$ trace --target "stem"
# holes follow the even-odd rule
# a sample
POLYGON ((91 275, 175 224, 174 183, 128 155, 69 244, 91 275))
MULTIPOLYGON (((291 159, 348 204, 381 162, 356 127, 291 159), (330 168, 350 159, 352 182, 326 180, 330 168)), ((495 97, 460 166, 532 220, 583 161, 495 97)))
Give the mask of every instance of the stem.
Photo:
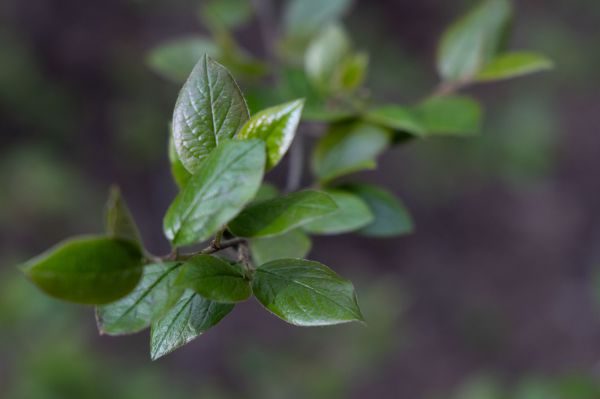
POLYGON ((467 86, 472 82, 469 78, 464 80, 449 82, 443 82, 439 83, 433 91, 428 97, 428 98, 440 96, 444 96, 452 94, 462 89, 467 86))
POLYGON ((249 249, 247 243, 248 242, 243 242, 238 245, 238 261, 242 263, 243 264, 246 271, 248 277, 250 277, 252 274, 254 270, 250 258, 249 249))

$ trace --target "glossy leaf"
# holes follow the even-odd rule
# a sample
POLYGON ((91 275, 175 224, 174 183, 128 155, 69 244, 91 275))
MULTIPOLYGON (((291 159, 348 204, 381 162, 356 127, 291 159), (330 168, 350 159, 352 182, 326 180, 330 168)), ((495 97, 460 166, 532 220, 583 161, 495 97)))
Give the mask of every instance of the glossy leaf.
POLYGON ((238 214, 241 210, 255 195, 261 183, 265 162, 265 150, 264 143, 259 140, 247 140, 243 141, 230 141, 221 145, 207 157, 200 170, 191 177, 186 187, 180 192, 171 205, 164 219, 164 231, 167 238, 176 246, 181 246, 197 243, 207 239, 238 214))
POLYGON ((502 42, 511 14, 510 3, 506 0, 484 0, 479 6, 450 26, 443 36, 438 49, 437 59, 438 71, 444 80, 453 81, 461 81, 473 78, 497 53, 502 42))
POLYGON ((284 23, 288 34, 295 36, 309 36, 331 23, 339 20, 349 9, 353 0, 330 0, 326 1, 318 0, 291 0, 284 14, 284 23))
POLYGON ((338 207, 336 211, 329 214, 305 225, 304 228, 308 232, 316 234, 338 234, 357 230, 366 226, 374 220, 374 216, 366 203, 359 197, 346 191, 338 190, 326 190, 327 194, 334 200, 338 207))
POLYGON ((170 306, 174 304, 182 294, 183 289, 176 287, 174 283, 182 263, 178 262, 168 262, 151 264, 144 267, 143 275, 137 287, 128 295, 119 301, 106 305, 97 307, 96 311, 98 328, 101 333, 116 335, 134 333, 142 330, 150 326, 151 322, 164 314, 170 306))
POLYGON ((387 130, 371 124, 361 123, 348 123, 335 125, 319 140, 316 146, 313 158, 313 170, 321 182, 326 182, 337 177, 365 169, 374 169, 376 165, 376 158, 388 145, 390 141, 390 134, 387 130))
POLYGON ((214 302, 204 298, 190 290, 186 290, 173 307, 160 319, 152 323, 151 330, 151 359, 155 360, 169 353, 191 341, 216 324, 220 321, 233 309, 234 305, 214 302))
POLYGON ((312 246, 310 238, 303 232, 299 228, 280 235, 269 237, 251 239, 249 244, 252 257, 255 263, 259 265, 274 260, 284 258, 302 258, 308 255, 312 246))
POLYGON ((177 280, 179 286, 191 289, 203 297, 214 301, 230 303, 242 301, 250 297, 252 293, 250 282, 245 275, 241 266, 236 264, 232 264, 214 256, 201 254, 191 257, 185 264, 177 280))
POLYGON ((279 259, 262 265, 257 268, 253 284, 255 296, 265 308, 289 323, 301 326, 315 326, 330 325, 354 321, 362 321, 363 317, 359 309, 352 283, 342 278, 326 266, 316 262, 299 259, 279 259))
POLYGON ((206 55, 195 66, 188 79, 181 90, 174 109, 172 130, 176 152, 186 169, 193 174, 198 170, 203 161, 219 144, 231 139, 249 118, 249 113, 243 96, 237 84, 227 69, 206 55))
POLYGON ((127 240, 112 238, 91 236, 71 239, 58 244, 44 253, 28 261, 23 267, 24 272, 34 284, 49 295, 66 301, 84 304, 103 304, 115 301, 123 297, 133 290, 139 281, 142 273, 142 256, 138 245, 127 240))
POLYGON ((191 176, 191 173, 184 167, 179 158, 175 149, 172 134, 169 139, 169 150, 168 152, 172 175, 177 185, 180 189, 184 188, 191 176))
POLYGON ((451 135, 466 136, 479 133, 481 127, 482 111, 478 102, 468 97, 460 96, 446 96, 444 97, 434 97, 422 103, 413 109, 414 114, 425 129, 428 135, 451 135))
POLYGON ((369 236, 384 237, 410 233, 413 231, 413 221, 408 211, 402 202, 389 192, 373 185, 361 184, 356 183, 344 185, 343 188, 359 196, 369 207, 374 216, 374 220, 369 224, 358 231, 362 234, 369 236))
POLYGON ((267 170, 273 168, 281 159, 287 151, 291 144, 295 135, 300 119, 302 112, 304 100, 298 100, 268 108, 254 115, 241 129, 235 137, 242 140, 255 138, 265 141, 267 152, 267 170))
POLYGON ((307 76, 317 88, 326 93, 334 91, 339 88, 341 79, 341 70, 343 66, 343 62, 346 58, 350 50, 350 43, 346 34, 342 28, 336 25, 331 25, 323 30, 310 44, 306 52, 305 59, 305 68, 307 76))
POLYGON ((365 119, 368 121, 399 132, 405 132, 417 136, 424 136, 426 132, 421 123, 414 114, 411 109, 397 105, 385 105, 371 110, 366 114, 365 119))
POLYGON ((110 191, 109 198, 105 207, 105 229, 106 233, 109 237, 118 238, 131 241, 141 247, 142 243, 141 236, 129 209, 122 196, 120 190, 117 186, 113 186, 110 191))
POLYGON ((220 52, 217 45, 210 39, 202 36, 191 36, 193 37, 180 38, 168 41, 161 44, 154 48, 149 54, 147 62, 151 69, 162 76, 176 83, 183 83, 191 72, 200 58, 207 54, 211 57, 218 58, 220 52))
POLYGON ((543 55, 529 52, 511 52, 502 54, 491 60, 477 75, 476 81, 484 82, 511 78, 546 70, 551 69, 553 65, 552 61, 543 55))
POLYGON ((306 190, 258 203, 244 210, 233 220, 229 223, 228 228, 233 234, 243 237, 263 237, 281 234, 337 211, 337 205, 326 193, 313 190, 306 190))

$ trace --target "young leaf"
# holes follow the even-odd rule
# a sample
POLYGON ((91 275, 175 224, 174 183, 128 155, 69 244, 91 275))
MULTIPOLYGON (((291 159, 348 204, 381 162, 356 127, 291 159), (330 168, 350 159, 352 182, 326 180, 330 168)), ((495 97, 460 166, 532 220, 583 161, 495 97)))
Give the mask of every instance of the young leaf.
POLYGON ((358 306, 353 286, 351 282, 342 278, 326 266, 317 262, 298 259, 279 259, 262 265, 257 268, 253 284, 253 289, 256 297, 265 308, 289 323, 300 326, 315 326, 330 325, 354 321, 363 321, 363 317, 358 306))
POLYGON ((203 297, 213 301, 230 303, 242 301, 250 297, 252 293, 250 282, 245 276, 242 269, 239 265, 233 265, 223 260, 213 256, 200 254, 189 259, 184 266, 177 280, 179 286, 191 289, 203 297))
POLYGON ((508 0, 485 0, 467 15, 456 22, 444 33, 438 49, 437 60, 438 71, 444 80, 451 81, 464 81, 472 78, 497 54, 511 15, 511 7, 508 0))
POLYGON ((375 158, 386 148, 390 141, 390 132, 374 125, 363 123, 346 123, 333 126, 329 132, 318 141, 313 155, 313 168, 320 181, 324 183, 343 175, 366 169, 373 169, 376 165, 375 158))
POLYGON ((297 229, 288 232, 281 235, 269 237, 251 239, 249 244, 251 253, 255 264, 262 264, 274 260, 284 258, 303 258, 309 254, 311 247, 311 240, 302 230, 297 229))
POLYGON ((378 237, 384 237, 410 233, 413 231, 413 221, 408 211, 402 202, 387 191, 373 185, 361 184, 352 184, 344 185, 343 188, 359 196, 368 205, 374 216, 374 220, 369 224, 358 231, 364 235, 378 237))
POLYGON ((539 54, 528 52, 512 52, 499 55, 493 59, 480 71, 476 77, 476 81, 484 82, 512 78, 553 68, 553 64, 551 60, 544 56, 539 54))
POLYGON ((143 274, 139 284, 129 295, 118 301, 110 304, 97 307, 96 311, 98 328, 101 333, 115 335, 135 333, 148 327, 151 323, 166 312, 168 308, 174 304, 184 290, 178 287, 174 283, 182 263, 177 262, 151 264, 144 267, 143 274))
POLYGON ((174 179, 177 185, 181 189, 183 189, 191 176, 190 172, 184 167, 179 158, 175 149, 172 135, 170 135, 169 140, 169 147, 168 151, 169 159, 171 166, 171 172, 174 179))
POLYGON ((217 45, 210 39, 202 36, 194 36, 192 37, 180 38, 163 43, 153 49, 147 58, 147 62, 151 69, 160 75, 176 83, 183 83, 186 79, 200 58, 206 54, 216 58, 219 56, 219 50, 217 45))
POLYGON ((190 290, 186 290, 173 307, 161 318, 151 324, 151 359, 155 360, 169 353, 191 341, 204 332, 218 323, 233 309, 234 305, 214 302, 204 298, 190 290))
POLYGON ((367 53, 360 52, 348 56, 343 62, 341 68, 341 76, 340 78, 341 88, 349 92, 354 90, 358 87, 362 85, 366 76, 369 58, 367 53))
POLYGON ((230 141, 221 145, 207 157, 199 171, 191 177, 187 185, 177 196, 166 213, 164 220, 164 231, 167 238, 176 246, 193 244, 207 239, 239 213, 242 208, 254 197, 261 183, 265 162, 265 150, 264 143, 259 140, 247 140, 245 141, 230 141))
POLYGON ((414 114, 418 119, 425 129, 428 135, 449 135, 466 136, 479 133, 482 116, 482 111, 478 102, 468 97, 462 96, 447 96, 443 97, 434 97, 422 103, 413 109, 414 114))
POLYGON ((198 170, 204 158, 221 143, 233 137, 239 129, 249 119, 249 112, 242 94, 237 84, 227 69, 207 56, 203 56, 196 65, 182 88, 176 103, 173 116, 173 135, 176 151, 183 165, 193 174, 198 170))
POLYGON ((292 0, 289 4, 285 11, 284 18, 284 22, 288 35, 294 36, 305 37, 310 36, 325 26, 337 21, 348 11, 352 3, 352 0, 330 0, 326 1, 318 0, 292 0))
POLYGON ((110 190, 109 198, 105 207, 105 229, 106 233, 109 237, 118 238, 131 241, 141 247, 142 243, 141 236, 133 218, 121 194, 120 190, 117 186, 113 186, 110 190))
POLYGON ((305 59, 305 68, 307 76, 313 83, 315 87, 326 93, 334 91, 340 87, 342 63, 347 56, 350 50, 350 43, 346 34, 342 28, 337 25, 331 25, 323 30, 310 44, 306 52, 305 59))
POLYGON ((58 244, 44 253, 28 261, 23 267, 24 273, 30 278, 32 282, 49 295, 66 301, 84 304, 103 304, 115 301, 123 297, 133 290, 140 279, 142 272, 142 256, 138 245, 130 241, 121 239, 91 236, 71 239, 58 244))
POLYGON ((281 159, 287 151, 295 135, 300 119, 304 103, 304 100, 297 100, 266 109, 253 116, 241 129, 235 137, 242 140, 255 138, 265 140, 267 152, 267 170, 272 169, 281 159))
POLYGON ((371 211, 365 202, 360 197, 342 190, 326 190, 326 192, 334 200, 338 207, 336 211, 309 223, 304 226, 305 230, 311 233, 318 234, 337 234, 354 231, 367 225, 373 221, 374 217, 371 211))
POLYGON ((337 210, 337 205, 326 193, 313 190, 306 190, 258 203, 244 210, 234 219, 229 223, 228 228, 233 234, 243 237, 263 237, 281 234, 332 213, 337 210))
POLYGON ((416 117, 410 109, 397 105, 385 105, 371 110, 365 115, 365 119, 368 121, 399 132, 405 132, 415 136, 424 136, 426 132, 420 121, 416 117))

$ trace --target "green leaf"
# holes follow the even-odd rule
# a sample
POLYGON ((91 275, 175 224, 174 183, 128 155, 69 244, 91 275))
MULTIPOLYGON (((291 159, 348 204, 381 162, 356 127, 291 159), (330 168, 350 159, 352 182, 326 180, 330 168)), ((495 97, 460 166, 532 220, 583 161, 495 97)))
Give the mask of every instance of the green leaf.
POLYGON ((468 97, 460 96, 445 96, 443 97, 434 97, 422 103, 413 109, 413 113, 425 129, 428 135, 451 135, 466 136, 479 133, 481 127, 482 111, 478 102, 468 97))
POLYGON ((142 244, 141 236, 133 218, 121 194, 120 189, 116 186, 112 186, 110 190, 109 197, 105 209, 105 228, 106 234, 110 237, 128 240, 136 244, 141 248, 142 244))
POLYGON ((278 189, 273 185, 267 182, 263 182, 260 187, 256 195, 252 201, 251 204, 257 203, 277 197, 279 193, 278 189))
POLYGON ((352 91, 361 86, 365 79, 368 67, 369 57, 367 53, 361 52, 347 56, 343 62, 341 68, 341 88, 347 91, 352 91))
POLYGON ((140 279, 142 272, 142 257, 139 247, 130 241, 113 238, 91 236, 67 240, 58 244, 44 253, 28 261, 23 267, 24 272, 34 284, 49 295, 66 301, 84 304, 103 304, 115 301, 123 297, 133 290, 140 279))
POLYGON ((281 159, 287 151, 293 140, 300 120, 304 103, 303 99, 290 102, 269 108, 262 111, 253 116, 241 129, 235 137, 242 140, 255 138, 265 140, 267 152, 267 170, 272 169, 281 159))
POLYGON ((151 322, 164 314, 177 300, 183 294, 183 289, 176 287, 174 283, 182 263, 178 262, 169 262, 151 264, 144 267, 143 274, 139 284, 129 295, 118 301, 107 305, 97 307, 96 311, 98 328, 101 333, 116 335, 134 333, 142 330, 150 326, 151 322))
POLYGON ((303 258, 309 254, 311 247, 311 241, 309 237, 299 229, 287 232, 281 235, 269 237, 251 239, 249 243, 251 253, 255 264, 262 264, 274 260, 284 258, 303 258))
POLYGON ((241 212, 238 216, 229 223, 228 228, 233 234, 243 237, 262 237, 282 234, 338 210, 336 204, 326 193, 313 190, 305 190, 255 204, 241 212))
POLYGON ((257 268, 253 284, 253 289, 256 297, 265 308, 289 323, 300 326, 315 326, 330 325, 354 321, 363 321, 363 317, 358 306, 353 286, 351 282, 342 278, 326 266, 316 262, 299 259, 279 259, 262 265, 257 268))
POLYGON ((216 25, 222 28, 232 29, 240 26, 249 21, 253 14, 254 10, 250 1, 246 0, 213 0, 205 3, 201 8, 202 19, 210 25, 216 25))
POLYGON ((339 89, 341 78, 341 70, 343 66, 343 62, 350 50, 350 42, 344 30, 339 25, 332 25, 325 28, 310 44, 305 55, 305 68, 307 76, 317 88, 326 93, 332 92, 339 89))
POLYGON ((490 61, 478 74, 475 80, 479 82, 483 82, 506 79, 516 77, 541 71, 551 69, 553 65, 552 61, 548 58, 539 54, 528 52, 512 52, 499 55, 490 61))
POLYGON ((456 22, 444 33, 438 49, 437 60, 438 71, 444 80, 451 81, 464 81, 473 78, 497 53, 502 43, 511 15, 511 6, 507 0, 485 0, 467 15, 456 22))
POLYGON ((417 136, 424 136, 426 132, 421 123, 410 109, 397 105, 384 105, 371 110, 365 115, 365 119, 368 121, 399 132, 405 132, 417 136))
POLYGON ((221 143, 233 138, 236 133, 249 118, 249 113, 243 96, 237 84, 227 69, 207 56, 204 56, 196 65, 180 92, 175 107, 173 117, 173 136, 176 151, 185 168, 193 174, 198 170, 204 158, 221 143))
POLYGON ((155 360, 169 353, 191 341, 216 324, 220 321, 233 309, 234 305, 214 302, 204 298, 190 290, 186 290, 174 306, 161 318, 152 324, 151 329, 151 359, 155 360))
POLYGON ((263 176, 265 161, 265 150, 264 143, 259 140, 247 140, 245 141, 230 141, 221 145, 207 157, 199 171, 191 177, 186 187, 180 192, 171 205, 164 218, 164 231, 167 238, 176 246, 181 246, 197 243, 207 239, 238 214, 241 210, 255 195, 260 185, 263 176))
POLYGON ((318 142, 315 149, 313 159, 313 170, 321 182, 327 182, 337 177, 365 169, 374 169, 376 165, 375 159, 388 145, 390 141, 390 132, 373 124, 360 123, 347 123, 334 125, 318 142))
POLYGON ((183 165, 180 160, 175 149, 172 135, 170 135, 169 140, 169 148, 168 153, 171 166, 171 172, 174 179, 177 185, 181 189, 183 189, 192 175, 188 171, 183 165))
POLYGON ((339 20, 349 9, 352 4, 352 0, 330 0, 326 1, 318 0, 292 0, 289 5, 285 10, 284 17, 284 22, 288 35, 304 37, 312 35, 323 27, 339 20))
POLYGON ((304 228, 308 232, 316 234, 339 234, 356 230, 366 226, 374 220, 373 214, 365 202, 360 197, 342 190, 326 190, 326 192, 334 200, 338 207, 337 211, 316 220, 305 225, 304 228))
POLYGON ((183 287, 191 289, 203 297, 210 300, 229 303, 242 301, 250 297, 252 293, 250 282, 246 277, 239 265, 233 265, 219 258, 209 255, 200 254, 189 259, 184 266, 178 278, 178 284, 183 287))
POLYGON ((212 57, 219 57, 219 50, 216 44, 211 40, 205 37, 199 36, 191 36, 193 37, 180 38, 163 43, 154 48, 149 54, 147 58, 147 62, 150 68, 160 75, 176 83, 183 83, 186 79, 200 58, 206 54, 212 57))
POLYGON ((359 196, 368 205, 374 216, 374 220, 369 224, 358 231, 364 235, 378 237, 384 237, 410 233, 413 231, 413 221, 408 211, 402 202, 387 191, 372 185, 354 183, 342 186, 343 188, 359 196))

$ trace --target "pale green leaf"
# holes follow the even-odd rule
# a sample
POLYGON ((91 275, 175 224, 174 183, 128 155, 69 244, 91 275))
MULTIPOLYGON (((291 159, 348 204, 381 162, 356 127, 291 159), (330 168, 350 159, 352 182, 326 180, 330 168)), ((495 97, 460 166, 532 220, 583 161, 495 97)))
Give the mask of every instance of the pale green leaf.
POLYGON ((305 68, 307 76, 316 87, 323 92, 328 93, 339 89, 343 64, 351 48, 349 39, 343 29, 337 25, 331 25, 323 30, 310 44, 305 55, 305 68))
POLYGON ((230 304, 219 303, 203 298, 191 290, 187 290, 170 310, 161 318, 151 324, 151 337, 150 341, 151 351, 151 359, 155 360, 173 351, 194 339, 219 322, 233 309, 234 305, 230 304))
POLYGON ((199 254, 187 260, 177 280, 178 285, 187 288, 191 289, 205 298, 213 301, 230 303, 242 301, 251 296, 252 292, 250 282, 239 265, 231 264, 219 258, 209 255, 199 254))
POLYGON ((267 170, 272 169, 281 159, 287 151, 291 144, 295 135, 300 119, 302 112, 304 100, 296 100, 291 102, 268 108, 254 115, 241 129, 235 137, 242 140, 256 138, 265 141, 267 152, 267 170))
POLYGON ((228 228, 233 234, 243 237, 263 237, 281 234, 337 211, 336 203, 326 193, 313 190, 307 190, 289 194, 285 196, 265 201, 251 206, 243 211, 229 223, 228 228))
POLYGON ((239 213, 242 209, 255 195, 261 183, 263 175, 265 162, 265 150, 264 143, 259 140, 246 140, 244 141, 230 141, 221 145, 207 157, 199 171, 191 177, 186 186, 178 195, 171 205, 164 218, 164 231, 167 238, 176 246, 181 246, 197 243, 207 239, 239 213))
POLYGON ((546 57, 537 53, 525 52, 512 52, 501 54, 493 59, 480 71, 476 77, 476 81, 483 82, 506 79, 516 77, 541 71, 551 69, 553 65, 552 61, 546 57))
POLYGON ((426 132, 421 123, 414 114, 411 109, 397 105, 385 105, 373 109, 367 112, 365 119, 370 122, 380 125, 398 132, 407 133, 416 136, 424 136, 426 132))
POLYGON ((23 271, 36 286, 49 295, 66 301, 84 304, 103 304, 115 301, 125 296, 135 288, 142 274, 142 255, 138 245, 130 241, 126 240, 96 236, 74 238, 61 242, 44 253, 28 261, 23 267, 23 271))
POLYGON ((134 333, 142 330, 150 326, 151 322, 164 314, 170 306, 174 304, 182 293, 183 289, 176 287, 174 283, 182 262, 168 262, 151 264, 144 267, 143 274, 139 284, 129 295, 118 301, 110 304, 97 307, 96 311, 98 328, 101 333, 116 335, 134 333))
POLYGON ((299 228, 280 235, 269 237, 251 239, 249 245, 254 262, 259 265, 270 261, 283 258, 302 258, 308 255, 312 246, 310 238, 303 232, 299 228))
POLYGON ((346 57, 341 66, 341 75, 340 80, 341 88, 346 91, 352 91, 361 86, 365 79, 367 72, 369 57, 367 53, 363 52, 352 54, 346 57))
POLYGON ((285 9, 284 18, 284 22, 288 35, 304 37, 312 35, 323 27, 339 20, 349 9, 352 4, 352 0, 329 0, 325 1, 319 0, 291 0, 288 7, 285 9))
POLYGON ((433 97, 417 106, 413 110, 414 115, 425 129, 427 135, 443 135, 466 136, 477 134, 481 130, 482 110, 478 102, 468 97, 462 96, 445 96, 443 97, 433 97))
POLYGON ((193 174, 198 170, 203 161, 219 144, 231 139, 248 119, 249 115, 248 109, 240 89, 227 69, 207 56, 203 56, 196 65, 180 92, 174 110, 172 126, 172 132, 176 151, 183 165, 193 174))
POLYGON ((304 229, 309 232, 315 234, 338 234, 357 230, 366 226, 374 220, 374 216, 366 203, 358 196, 342 190, 326 190, 326 193, 334 200, 338 207, 336 211, 329 214, 305 225, 304 229))
POLYGON ((272 184, 267 182, 263 182, 260 187, 256 195, 252 201, 251 204, 257 203, 277 197, 279 193, 278 189, 272 184))
POLYGON ((326 266, 317 262, 298 259, 279 259, 262 265, 257 268, 253 284, 253 289, 256 297, 265 308, 289 323, 301 326, 315 326, 330 325, 354 321, 362 321, 363 317, 358 306, 353 286, 351 282, 342 278, 326 266))
POLYGON ((208 24, 212 26, 217 26, 221 28, 233 29, 242 25, 249 21, 253 14, 254 9, 251 1, 247 0, 211 0, 202 5, 201 10, 202 19, 208 24))

